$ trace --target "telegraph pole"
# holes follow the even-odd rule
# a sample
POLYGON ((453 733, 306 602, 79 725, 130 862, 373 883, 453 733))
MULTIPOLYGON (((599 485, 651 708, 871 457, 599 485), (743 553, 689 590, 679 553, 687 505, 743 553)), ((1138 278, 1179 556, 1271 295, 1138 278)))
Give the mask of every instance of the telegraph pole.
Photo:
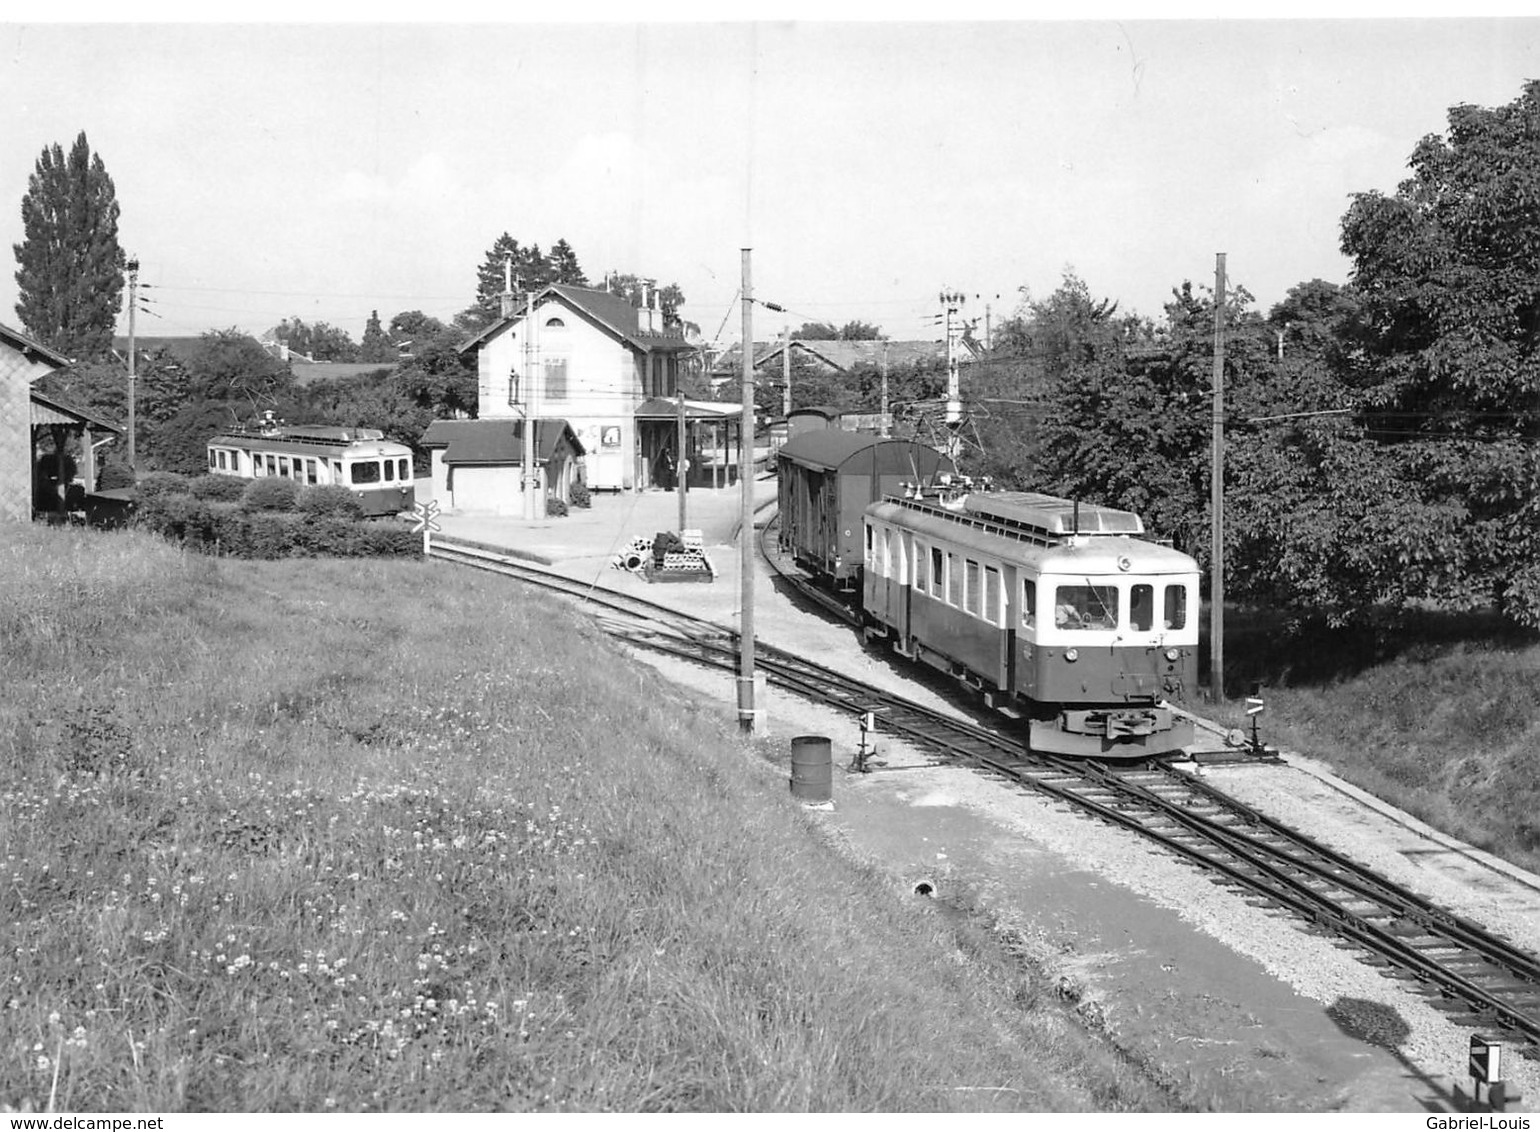
POLYGON ((1211 662, 1210 684, 1213 702, 1220 702, 1224 697, 1223 668, 1223 614, 1224 592, 1223 551, 1223 476, 1224 434, 1223 411, 1225 269, 1226 253, 1216 253, 1214 325, 1214 353, 1212 387, 1212 421, 1213 443, 1211 479, 1211 608, 1210 612, 1211 662))
POLYGON ((879 422, 879 432, 882 437, 887 438, 890 432, 889 423, 889 389, 888 342, 884 339, 882 347, 880 415, 879 422))
POLYGON ((792 409, 791 376, 791 368, 790 355, 791 339, 789 323, 783 327, 783 417, 788 417, 792 409))
POLYGON ((535 434, 537 423, 535 418, 534 373, 534 290, 526 291, 525 316, 523 330, 524 379, 521 393, 525 408, 523 468, 523 515, 528 522, 539 518, 535 480, 535 434))
POLYGON ((754 397, 751 261, 751 249, 741 249, 742 340, 742 407, 739 470, 741 497, 740 536, 741 586, 740 665, 738 680, 738 708, 740 729, 750 734, 755 730, 753 593, 753 477, 754 397))
POLYGON ((688 463, 687 454, 687 434, 686 411, 683 389, 678 386, 676 377, 677 408, 676 429, 676 446, 677 450, 675 488, 678 498, 678 530, 682 534, 686 526, 686 499, 688 463))
POLYGON ((137 478, 136 449, 136 360, 135 317, 137 305, 137 281, 139 266, 137 259, 129 259, 126 264, 129 286, 128 323, 128 385, 127 408, 127 457, 130 470, 137 478))

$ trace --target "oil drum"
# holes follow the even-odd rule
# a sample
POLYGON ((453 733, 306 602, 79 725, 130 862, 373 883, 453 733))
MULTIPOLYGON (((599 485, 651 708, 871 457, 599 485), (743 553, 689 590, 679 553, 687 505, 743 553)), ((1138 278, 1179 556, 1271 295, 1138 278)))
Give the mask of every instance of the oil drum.
POLYGON ((830 802, 832 794, 832 760, 830 738, 822 736, 799 736, 791 739, 791 773, 790 786, 793 796, 810 803, 830 802))

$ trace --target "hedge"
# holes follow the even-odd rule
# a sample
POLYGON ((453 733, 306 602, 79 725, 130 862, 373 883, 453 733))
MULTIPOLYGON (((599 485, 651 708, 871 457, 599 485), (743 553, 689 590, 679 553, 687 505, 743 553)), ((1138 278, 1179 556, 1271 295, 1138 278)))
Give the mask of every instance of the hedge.
POLYGON ((237 503, 200 499, 189 492, 163 492, 140 498, 135 520, 136 524, 193 549, 233 557, 270 559, 288 557, 404 557, 421 555, 421 539, 403 525, 321 514, 270 510, 250 510, 248 497, 237 503))

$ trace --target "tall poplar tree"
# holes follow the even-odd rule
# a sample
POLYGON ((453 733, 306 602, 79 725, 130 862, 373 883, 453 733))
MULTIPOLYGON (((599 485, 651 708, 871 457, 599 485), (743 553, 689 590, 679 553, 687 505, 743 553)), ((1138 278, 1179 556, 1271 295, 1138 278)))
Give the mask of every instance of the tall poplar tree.
POLYGON ((106 355, 110 350, 117 316, 121 308, 125 257, 118 243, 119 208, 113 183, 99 155, 93 154, 82 130, 67 157, 57 143, 42 150, 21 203, 25 239, 12 247, 20 268, 14 273, 20 297, 15 310, 27 331, 45 345, 81 361, 106 355))

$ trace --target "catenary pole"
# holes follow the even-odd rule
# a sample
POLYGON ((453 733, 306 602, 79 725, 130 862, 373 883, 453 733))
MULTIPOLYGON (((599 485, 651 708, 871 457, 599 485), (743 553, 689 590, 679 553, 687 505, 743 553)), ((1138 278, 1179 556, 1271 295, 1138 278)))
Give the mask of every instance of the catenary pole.
POLYGON ((1212 417, 1213 443, 1211 481, 1211 589, 1210 634, 1211 662, 1210 685, 1212 700, 1217 703, 1224 698, 1223 636, 1224 574, 1223 558, 1224 500, 1223 482, 1224 452, 1223 388, 1225 339, 1224 320, 1226 269, 1226 253, 1217 253, 1215 274, 1214 349, 1212 388, 1212 417))
POLYGON ((129 289, 128 318, 128 360, 127 431, 127 458, 130 471, 137 476, 136 449, 136 354, 135 319, 137 304, 137 280, 139 264, 135 258, 127 262, 129 289))
POLYGON ((741 507, 739 539, 741 586, 740 662, 738 680, 738 705, 740 729, 751 734, 755 729, 753 593, 753 509, 754 371, 752 315, 751 249, 741 249, 742 300, 742 405, 739 468, 741 507))
POLYGON ((682 533, 686 528, 687 523, 686 502, 688 462, 686 409, 683 388, 678 386, 677 369, 676 370, 677 415, 676 422, 676 465, 675 488, 678 499, 678 530, 682 533))

